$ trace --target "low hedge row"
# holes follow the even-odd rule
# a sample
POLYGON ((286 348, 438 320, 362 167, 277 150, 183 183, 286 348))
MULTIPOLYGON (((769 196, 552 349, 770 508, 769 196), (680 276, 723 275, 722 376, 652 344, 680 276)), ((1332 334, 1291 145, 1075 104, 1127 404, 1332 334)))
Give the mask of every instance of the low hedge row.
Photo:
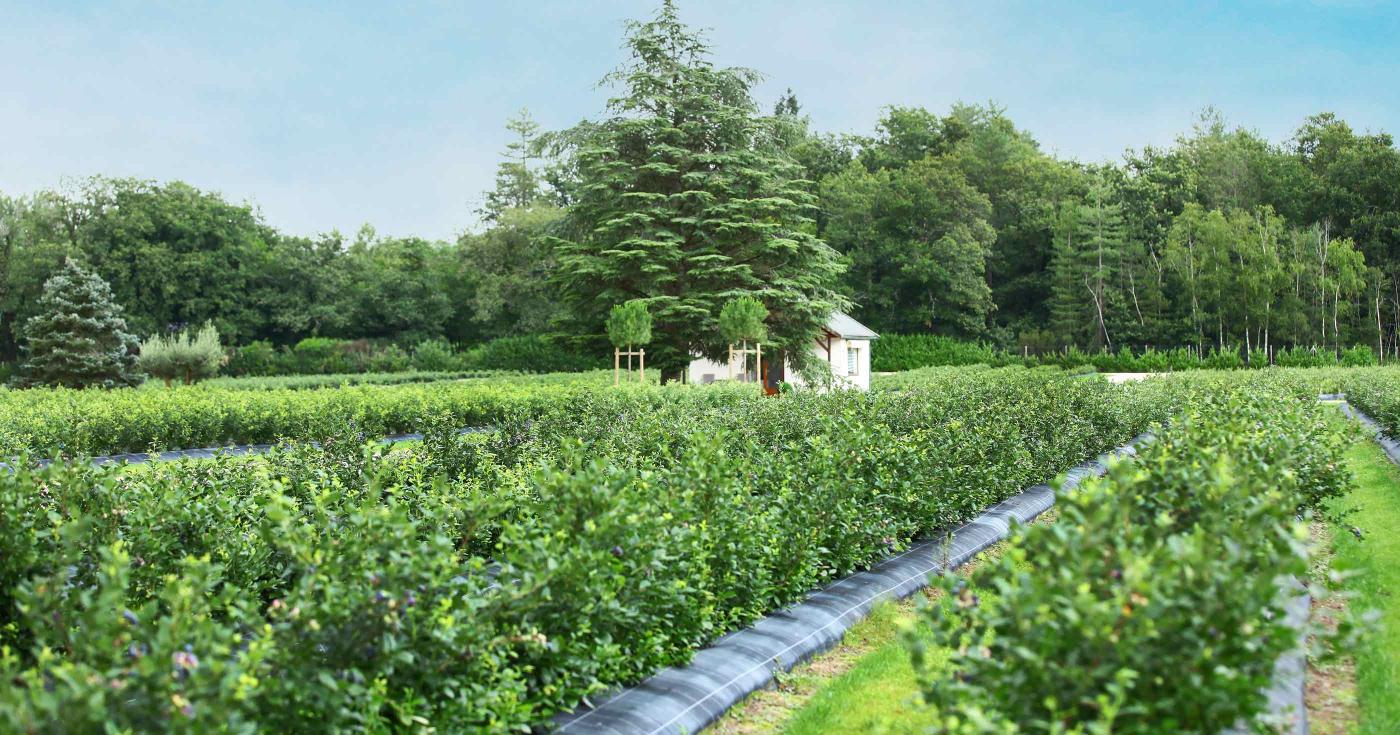
POLYGON ((550 376, 500 377, 462 382, 439 382, 395 385, 357 385, 310 389, 268 387, 262 390, 206 385, 185 386, 168 389, 124 389, 89 391, 55 388, 0 390, 0 458, 27 453, 42 456, 96 454, 271 442, 282 438, 305 439, 333 433, 349 423, 372 436, 417 430, 430 417, 447 416, 462 426, 487 424, 515 412, 536 413, 573 391, 602 382, 601 373, 550 376))
POLYGON ((901 371, 933 366, 985 364, 997 366, 1016 365, 1070 368, 1091 367, 1103 372, 1159 372, 1203 369, 1218 370, 1252 367, 1327 367, 1376 365, 1377 359, 1370 347, 1361 345, 1339 351, 1325 347, 1286 347, 1270 354, 1259 348, 1246 353, 1242 346, 1207 350, 1203 353, 1183 347, 1166 349, 1147 348, 1134 350, 1125 346, 1116 351, 1086 351, 1073 346, 1064 351, 1025 355, 1016 351, 1001 350, 984 343, 963 341, 941 335, 921 334, 885 334, 872 345, 872 371, 901 371))
POLYGON ((1400 369, 1372 369, 1353 371, 1340 371, 1335 376, 1335 388, 1346 394, 1347 400, 1379 423, 1390 436, 1400 436, 1400 369))
POLYGON ((1192 407, 1133 462, 1116 465, 1105 478, 1061 499, 1058 521, 1022 531, 1000 561, 978 569, 968 584, 945 579, 943 602, 924 616, 935 636, 910 640, 938 732, 1114 732, 1118 733, 1217 732, 1256 720, 1268 704, 1263 693, 1272 680, 1277 656, 1298 644, 1298 633, 1285 623, 1282 606, 1292 592, 1285 580, 1306 575, 1308 528, 1299 513, 1320 511, 1352 483, 1342 461, 1344 444, 1315 404, 1254 380, 1193 400, 1192 407), (949 661, 928 659, 923 641, 953 651, 949 661))
MULTIPOLYGON (((251 390, 264 390, 281 388, 294 389, 310 389, 336 387, 351 385, 393 385, 479 378, 490 378, 511 374, 494 371, 455 372, 451 371, 415 371, 400 372, 343 373, 319 375, 292 375, 257 377, 223 377, 210 379, 202 382, 202 386, 251 390)), ((157 389, 156 385, 149 382, 144 385, 148 389, 157 389)))
POLYGON ((741 388, 568 392, 531 416, 505 415, 492 435, 457 436, 450 415, 431 427, 423 444, 387 453, 352 433, 258 458, 163 464, 117 471, 76 465, 0 474, 0 678, 0 719, 25 730, 105 728, 202 732, 349 730, 525 731, 594 692, 687 660, 697 645, 905 546, 910 538, 955 523, 1085 457, 1122 443, 1173 405, 1170 384, 1126 387, 1018 369, 946 373, 921 389, 868 394, 758 396, 741 388), (496 580, 484 572, 488 557, 501 564, 496 580))
POLYGON ((605 354, 580 352, 546 335, 535 334, 497 338, 462 350, 444 340, 426 340, 413 345, 401 346, 390 343, 317 337, 306 338, 294 345, 278 348, 265 340, 231 349, 226 373, 236 376, 316 375, 370 372, 504 370, 538 373, 587 371, 607 367, 605 354))

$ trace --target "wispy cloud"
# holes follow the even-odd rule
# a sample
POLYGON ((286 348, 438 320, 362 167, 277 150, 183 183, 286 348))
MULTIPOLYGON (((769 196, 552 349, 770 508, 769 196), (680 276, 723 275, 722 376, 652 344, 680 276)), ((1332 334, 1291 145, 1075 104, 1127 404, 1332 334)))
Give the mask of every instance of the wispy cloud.
MULTIPOLYGON (((653 12, 651 0, 393 5, 354 2, 295 9, 272 1, 193 6, 134 3, 17 4, 0 10, 7 26, 0 49, 0 190, 18 193, 56 184, 61 177, 98 173, 182 180, 259 204, 272 224, 296 233, 353 229, 366 220, 385 232, 447 238, 468 225, 506 139, 502 123, 525 105, 547 126, 561 127, 600 112, 607 95, 595 82, 621 60, 621 22, 653 12)), ((1207 103, 1274 138, 1285 138, 1307 114, 1332 109, 1362 129, 1395 129, 1400 118, 1400 97, 1392 83, 1400 69, 1400 12, 1385 3, 1345 2, 1146 3, 934 2, 681 2, 684 16, 710 28, 718 62, 754 67, 769 77, 758 91, 766 103, 791 86, 821 129, 867 132, 885 104, 923 105, 938 111, 957 101, 998 101, 1050 151, 1087 160, 1115 159, 1125 147, 1169 143, 1207 103)))

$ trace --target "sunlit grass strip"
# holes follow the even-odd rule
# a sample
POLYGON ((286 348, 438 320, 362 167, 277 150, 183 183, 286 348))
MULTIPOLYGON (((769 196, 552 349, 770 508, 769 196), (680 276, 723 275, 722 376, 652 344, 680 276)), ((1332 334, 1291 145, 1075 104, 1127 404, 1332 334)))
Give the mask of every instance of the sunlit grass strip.
POLYGON ((917 618, 908 606, 887 605, 879 609, 866 621, 860 635, 886 642, 861 659, 851 669, 822 687, 783 727, 782 732, 794 735, 816 735, 835 732, 919 733, 927 728, 928 716, 921 711, 917 681, 907 648, 901 641, 901 633, 908 630, 910 635, 917 635, 917 618))
POLYGON ((1400 532, 1400 471, 1372 441, 1359 440, 1349 449, 1346 458, 1357 477, 1359 487, 1346 500, 1356 511, 1347 521, 1362 531, 1360 540, 1345 527, 1334 533, 1337 567, 1354 573, 1345 583, 1356 596, 1349 604, 1356 610, 1374 610, 1380 613, 1379 627, 1356 652, 1358 695, 1361 707, 1361 734, 1391 735, 1400 731, 1400 532))

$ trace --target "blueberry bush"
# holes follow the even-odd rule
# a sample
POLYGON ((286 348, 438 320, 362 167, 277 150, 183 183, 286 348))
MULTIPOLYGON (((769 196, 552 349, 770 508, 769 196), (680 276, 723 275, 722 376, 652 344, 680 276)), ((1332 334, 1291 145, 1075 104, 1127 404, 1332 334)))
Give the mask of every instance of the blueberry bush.
POLYGON ((1307 577, 1307 517, 1349 489, 1352 480, 1342 461, 1344 443, 1316 404, 1266 379, 1249 378, 1197 394, 1136 461, 1116 464, 1105 477, 1061 498, 1058 521, 1021 530, 1003 559, 979 569, 968 583, 945 579, 942 602, 924 615, 934 636, 909 639, 938 732, 1220 732, 1239 723, 1259 722, 1278 656, 1298 644, 1299 634, 1285 623, 1282 605, 1296 592, 1288 580, 1307 577), (923 656, 930 645, 952 650, 950 661, 923 656))
POLYGON ((1124 387, 1020 368, 944 372, 900 391, 764 397, 742 387, 602 389, 576 388, 494 408, 495 432, 466 436, 455 433, 463 409, 447 401, 420 406, 426 437, 421 444, 389 449, 365 441, 383 427, 351 414, 319 434, 320 443, 292 445, 268 455, 100 469, 77 461, 0 473, 0 681, 0 719, 22 730, 304 731, 308 730, 525 732, 598 691, 687 660, 698 645, 971 515, 1079 460, 1120 444, 1179 405, 1184 389, 1166 382, 1124 387))

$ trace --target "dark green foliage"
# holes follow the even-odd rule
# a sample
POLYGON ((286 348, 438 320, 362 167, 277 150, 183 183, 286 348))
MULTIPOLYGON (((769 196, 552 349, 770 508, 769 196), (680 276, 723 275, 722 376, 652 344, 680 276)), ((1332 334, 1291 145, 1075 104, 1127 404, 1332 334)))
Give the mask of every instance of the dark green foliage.
POLYGON ((450 292, 454 275, 446 265, 453 255, 442 245, 417 238, 379 238, 370 227, 357 234, 348 251, 347 274, 352 286, 342 297, 349 317, 344 328, 337 330, 338 335, 397 340, 412 344, 424 340, 444 337, 449 322, 453 319, 455 307, 450 292))
POLYGON ((23 362, 17 382, 25 386, 51 386, 71 388, 99 387, 108 388, 137 385, 143 378, 137 366, 138 341, 128 330, 121 307, 113 301, 111 289, 101 278, 69 259, 61 270, 46 282, 37 305, 38 313, 24 324, 23 362))
POLYGON ((1002 357, 995 349, 985 344, 963 341, 939 335, 884 333, 872 344, 871 371, 882 372, 909 370, 931 366, 949 366, 983 364, 993 365, 1002 357))
POLYGON ((460 368, 460 362, 457 358, 451 345, 442 340, 425 340, 414 346, 411 359, 411 363, 414 369, 426 371, 446 371, 460 368))
POLYGON ((714 322, 724 301, 745 293, 761 299, 770 308, 769 342, 800 360, 830 313, 846 304, 835 291, 842 266, 838 257, 815 233, 815 200, 801 168, 781 147, 782 122, 759 116, 749 90, 758 78, 751 70, 713 67, 705 40, 679 21, 674 4, 667 0, 653 20, 629 24, 626 45, 630 59, 606 79, 620 90, 608 103, 609 118, 583 124, 563 135, 574 177, 568 191, 568 236, 556 242, 556 280, 582 333, 599 336, 610 307, 638 297, 646 300, 655 322, 649 356, 668 378, 678 377, 695 352, 719 359, 726 349, 714 322))
POLYGON ((1083 204, 1064 207, 1057 222, 1050 265, 1051 287, 1050 307, 1053 327, 1073 344, 1113 350, 1113 337, 1108 326, 1111 308, 1107 299, 1111 285, 1117 282, 1125 248, 1121 207, 1104 181, 1100 179, 1093 184, 1083 204))
POLYGON ((269 376, 279 374, 278 359, 278 350, 269 342, 260 340, 232 350, 227 368, 229 374, 237 376, 269 376))
POLYGON ((347 341, 321 337, 311 337, 299 341, 291 348, 288 355, 289 363, 292 368, 289 372, 296 374, 329 374, 353 372, 358 361, 357 354, 365 354, 368 346, 347 341))
POLYGON ((521 335, 523 336, 498 338, 472 348, 465 353, 463 363, 466 368, 478 370, 504 370, 537 373, 576 372, 599 369, 606 367, 606 361, 601 355, 591 354, 565 346, 560 341, 541 335, 521 335))
POLYGON ((563 222, 563 211, 546 203, 537 203, 527 207, 503 210, 493 221, 493 226, 484 232, 465 234, 458 240, 455 253, 459 274, 453 277, 457 286, 452 295, 456 314, 446 327, 447 338, 457 342, 466 342, 550 331, 554 321, 563 314, 556 290, 547 281, 554 268, 554 255, 546 240, 563 222))
POLYGON ((451 372, 506 371, 531 372, 576 372, 604 368, 606 362, 599 356, 587 354, 546 335, 522 335, 493 339, 466 349, 459 349, 441 339, 425 340, 413 345, 411 353, 394 344, 378 344, 365 340, 345 340, 326 338, 307 338, 290 348, 278 349, 263 341, 232 350, 227 373, 236 376, 341 375, 331 382, 359 382, 352 375, 363 373, 386 373, 402 371, 451 372))
POLYGON ((853 165, 822 183, 822 205, 827 217, 824 237, 851 262, 847 282, 859 307, 855 315, 879 331, 925 331, 960 337, 977 337, 985 333, 992 304, 985 263, 996 233, 987 221, 992 214, 987 198, 970 185, 959 171, 945 161, 930 157, 890 170, 870 172, 853 165))
POLYGON ((1376 356, 1368 347, 1360 346, 1345 350, 1339 355, 1330 348, 1298 347, 1280 349, 1270 356, 1257 349, 1245 357, 1242 348, 1208 349, 1201 353, 1187 348, 1164 350, 1150 348, 1136 350, 1123 346, 1116 351, 1085 351, 1075 347, 1059 352, 1040 353, 998 349, 984 343, 970 342, 930 334, 883 334, 872 346, 872 370, 878 372, 908 370, 932 366, 983 364, 997 366, 1011 365, 1054 366, 1069 368, 1089 367, 1102 372, 1162 372, 1199 369, 1264 368, 1271 366, 1292 367, 1368 366, 1377 364, 1376 356))

